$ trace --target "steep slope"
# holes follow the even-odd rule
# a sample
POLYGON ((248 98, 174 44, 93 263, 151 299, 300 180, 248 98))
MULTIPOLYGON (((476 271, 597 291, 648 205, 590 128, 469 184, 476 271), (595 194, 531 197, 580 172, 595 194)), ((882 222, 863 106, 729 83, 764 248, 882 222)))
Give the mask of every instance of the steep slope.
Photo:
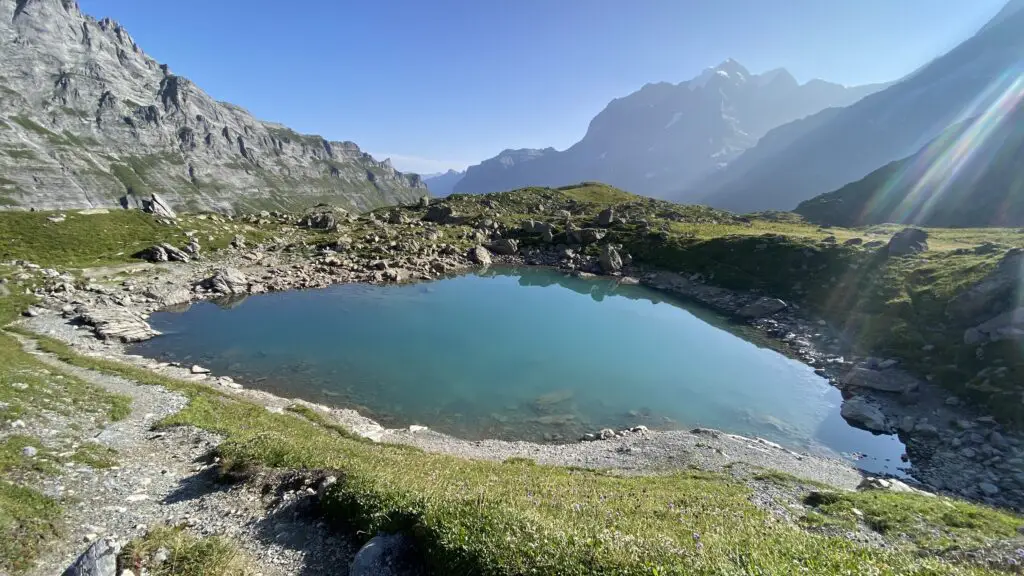
POLYGON ((849 226, 896 222, 938 227, 1024 226, 1024 105, 1019 104, 1010 113, 996 117, 976 118, 952 127, 914 156, 892 163, 845 187, 800 203, 796 211, 815 223, 849 226))
POLYGON ((689 196, 703 195, 706 202, 717 207, 743 212, 772 209, 792 209, 801 201, 861 178, 889 162, 913 154, 949 127, 971 117, 981 115, 1000 99, 1020 87, 1021 63, 1024 59, 1024 11, 1019 10, 1019 0, 1014 1, 980 32, 951 51, 892 86, 842 110, 830 111, 778 128, 720 173, 690 187, 689 196))
POLYGON ((0 0, 0 149, 0 205, 42 208, 80 208, 116 205, 119 199, 133 203, 137 197, 155 192, 178 208, 231 210, 240 207, 299 207, 321 199, 361 209, 411 200, 427 191, 418 176, 400 174, 387 161, 378 162, 350 142, 330 142, 317 136, 301 135, 280 125, 261 122, 239 107, 213 100, 191 82, 146 55, 122 27, 109 19, 98 21, 82 13, 74 0, 0 0))
POLYGON ((734 60, 728 60, 689 81, 678 84, 663 83, 649 84, 628 96, 614 100, 593 119, 583 139, 565 151, 545 150, 506 150, 496 157, 469 168, 465 177, 455 188, 456 192, 491 192, 533 185, 564 185, 587 180, 599 180, 639 193, 655 196, 664 196, 701 176, 730 162, 772 128, 832 106, 845 106, 880 88, 876 86, 849 88, 819 80, 800 85, 786 70, 779 69, 755 76, 734 60))
POLYGON ((465 176, 465 171, 449 170, 446 172, 423 178, 425 184, 433 196, 440 197, 444 197, 451 194, 455 185, 465 176))

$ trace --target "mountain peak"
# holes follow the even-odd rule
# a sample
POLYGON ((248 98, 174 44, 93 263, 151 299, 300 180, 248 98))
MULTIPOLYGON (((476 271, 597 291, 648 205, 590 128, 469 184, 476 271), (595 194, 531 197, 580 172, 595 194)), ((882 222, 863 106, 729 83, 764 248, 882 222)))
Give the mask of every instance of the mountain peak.
POLYGON ((750 75, 749 71, 737 61, 731 58, 727 58, 712 69, 716 72, 723 72, 731 76, 733 75, 737 75, 741 77, 749 77, 750 75))

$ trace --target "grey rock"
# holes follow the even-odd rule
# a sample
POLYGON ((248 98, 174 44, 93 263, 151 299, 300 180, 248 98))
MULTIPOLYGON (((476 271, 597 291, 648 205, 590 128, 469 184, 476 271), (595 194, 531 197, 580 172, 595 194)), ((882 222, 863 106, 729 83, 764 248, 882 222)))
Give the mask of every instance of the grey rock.
POLYGON ((513 255, 517 253, 519 249, 518 242, 513 239, 507 239, 503 238, 497 240, 489 245, 488 244, 488 249, 497 254, 504 255, 513 255))
POLYGON ((176 213, 166 201, 156 193, 152 193, 148 201, 144 203, 144 209, 149 212, 157 216, 173 219, 177 217, 176 213))
POLYGON ((743 307, 737 311, 737 315, 743 318, 753 319, 771 315, 786 309, 788 305, 783 301, 776 298, 762 297, 754 302, 743 307))
POLYGON ((162 243, 146 249, 133 256, 150 262, 165 262, 172 261, 186 263, 190 262, 190 257, 188 253, 169 244, 162 243))
POLYGON ((413 201, 427 191, 419 176, 398 173, 388 160, 378 161, 351 142, 334 142, 259 120, 238 106, 216 101, 190 81, 151 58, 120 24, 108 19, 98 20, 82 13, 77 2, 66 0, 9 0, 0 3, 0 77, 4 78, 0 112, 0 150, 20 150, 19 156, 0 154, 0 171, 11 184, 3 193, 22 207, 46 209, 117 207, 119 195, 123 207, 148 209, 162 218, 170 218, 177 206, 196 210, 232 211, 255 202, 284 203, 296 208, 308 206, 312 199, 328 197, 360 210, 413 201))
POLYGON ((40 311, 36 308, 32 307, 28 307, 22 314, 23 316, 31 318, 37 317, 40 315, 40 311))
POLYGON ((901 370, 893 369, 882 371, 859 367, 853 367, 838 380, 841 388, 864 388, 879 391, 897 393, 904 393, 916 390, 920 383, 914 376, 901 370))
POLYGON ((249 292, 249 283, 247 277, 239 271, 233 268, 225 268, 217 271, 211 277, 204 281, 205 286, 215 292, 222 294, 243 294, 249 292))
POLYGON ((481 246, 477 246, 470 249, 468 256, 471 261, 479 265, 487 266, 491 264, 491 257, 489 251, 485 248, 481 246))
POLYGON ((419 208, 425 208, 429 207, 431 200, 430 196, 421 196, 416 203, 419 208))
POLYGON ((346 210, 337 207, 324 204, 319 204, 302 216, 298 222, 299 226, 317 230, 332 231, 337 230, 339 223, 349 215, 346 210))
POLYGON ((95 542, 72 564, 63 572, 62 576, 117 576, 117 556, 120 551, 120 546, 113 540, 105 538, 95 542))
POLYGON ((995 342, 1005 340, 1024 340, 1024 305, 1001 314, 965 331, 964 336, 965 344, 972 345, 984 342, 995 342))
POLYGON ((33 458, 38 454, 38 450, 34 447, 30 446, 27 446, 22 449, 22 455, 29 458, 33 458))
POLYGON ((211 372, 209 369, 202 367, 198 365, 193 365, 189 371, 193 374, 208 374, 211 372))
POLYGON ((939 432, 936 426, 926 423, 919 423, 914 427, 914 432, 919 434, 935 436, 938 435, 939 432))
POLYGON ((916 490, 900 480, 894 479, 887 479, 868 476, 856 487, 858 491, 875 490, 880 490, 905 493, 923 493, 919 490, 916 490))
POLYGON ((1010 309, 1010 302, 1018 284, 1020 271, 1024 266, 1024 249, 1011 249, 1005 254, 996 268, 980 281, 952 299, 946 307, 946 314, 953 319, 965 325, 976 325, 1010 309))
POLYGON ((907 433, 912 432, 914 428, 916 423, 916 419, 912 416, 904 416, 900 421, 898 428, 900 432, 907 433))
POLYGON ((348 576, 409 576, 420 574, 423 570, 417 558, 414 542, 408 537, 401 534, 380 534, 369 540, 356 554, 349 568, 348 576))
POLYGON ((608 227, 612 225, 616 220, 615 210, 610 207, 603 210, 598 214, 597 221, 597 225, 603 227, 608 227))
POLYGON ((918 253, 928 250, 928 233, 922 229, 916 228, 906 228, 895 234, 889 241, 887 249, 890 256, 901 256, 918 253))
POLYGON ((617 250, 613 246, 605 244, 607 245, 602 246, 599 258, 599 263, 603 271, 607 274, 620 271, 622 267, 622 260, 617 250))
POLYGON ((843 418, 853 425, 873 432, 884 433, 892 433, 891 427, 880 408, 863 397, 855 396, 843 402, 840 413, 843 418))
POLYGON ((79 309, 79 317, 82 322, 93 327, 93 330, 97 337, 105 340, 110 339, 127 343, 144 341, 160 334, 149 325, 145 318, 135 313, 125 309, 108 307, 94 309, 84 308, 79 309))
POLYGON ((988 496, 993 496, 999 494, 1000 490, 997 486, 991 483, 987 482, 983 482, 978 484, 978 489, 983 493, 988 496))
POLYGON ((448 222, 453 216, 453 211, 451 207, 443 204, 441 205, 434 205, 429 208, 423 218, 424 221, 433 222, 443 224, 448 222))
POLYGON ((966 458, 971 459, 975 458, 977 455, 977 451, 969 447, 961 449, 960 454, 966 458))

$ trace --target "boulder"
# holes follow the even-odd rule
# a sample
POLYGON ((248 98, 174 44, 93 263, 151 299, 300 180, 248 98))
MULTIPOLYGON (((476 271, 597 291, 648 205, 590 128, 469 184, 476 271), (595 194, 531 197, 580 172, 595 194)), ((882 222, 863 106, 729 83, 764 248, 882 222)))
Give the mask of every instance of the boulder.
POLYGON ((549 227, 541 233, 541 240, 546 243, 552 243, 554 240, 554 233, 553 228, 549 227))
POLYGON ((421 574, 423 569, 416 552, 415 544, 412 539, 401 534, 379 534, 371 539, 356 553, 348 572, 349 576, 409 576, 421 574))
POLYGON ((429 208, 423 218, 424 221, 439 223, 446 223, 453 215, 453 211, 451 207, 446 205, 434 205, 429 208))
POLYGON ((891 478, 880 478, 868 476, 863 479, 857 487, 857 491, 878 490, 903 493, 914 493, 928 495, 932 494, 916 489, 899 480, 891 478))
POLYGON ((170 285, 164 286, 156 286, 148 288, 143 291, 143 295, 152 299, 163 306, 167 306, 189 302, 192 297, 191 292, 187 289, 183 287, 170 285))
POLYGON ((470 249, 468 255, 469 259, 474 263, 479 265, 486 266, 491 264, 491 259, 490 254, 487 249, 482 246, 477 246, 470 249))
POLYGON ((864 388, 882 392, 901 393, 911 392, 917 389, 919 382, 915 377, 908 373, 898 369, 890 369, 881 371, 863 367, 854 367, 839 379, 839 388, 864 388))
POLYGON ((431 200, 430 196, 423 196, 419 198, 417 205, 420 208, 425 208, 429 207, 431 200))
POLYGON ((741 308, 737 311, 737 315, 743 318, 753 319, 760 318, 771 315, 786 309, 788 305, 780 299, 767 297, 761 297, 756 301, 741 308))
POLYGON ((325 204, 319 204, 312 209, 299 219, 298 226, 318 230, 332 231, 336 230, 341 219, 347 216, 347 211, 325 204))
POLYGON ((553 233, 553 228, 551 224, 532 220, 524 220, 521 224, 522 231, 527 234, 538 234, 553 233))
POLYGON ((597 243, 605 237, 607 233, 606 231, 600 229, 590 228, 587 228, 580 230, 579 235, 580 239, 580 243, 587 244, 597 243))
POLYGON ((880 408, 863 397, 855 396, 843 402, 840 413, 843 418, 853 426, 877 433, 888 434, 892 432, 892 428, 880 408))
POLYGON ((609 244, 602 246, 602 247, 599 257, 599 263, 603 271, 607 274, 620 271, 622 267, 622 259, 616 248, 609 244))
POLYGON ((188 244, 184 250, 190 257, 194 258, 198 257, 201 251, 201 247, 197 239, 193 237, 190 240, 188 244))
POLYGON ((926 231, 916 228, 906 228, 897 233, 889 240, 887 249, 889 256, 901 256, 919 253, 928 250, 928 245, 927 241, 928 235, 926 231))
POLYGON ((1013 310, 1001 314, 965 331, 964 336, 964 342, 969 345, 1006 340, 1024 340, 1024 305, 1013 310))
POLYGON ((158 195, 153 193, 148 200, 143 202, 144 210, 157 216, 174 219, 176 218, 176 213, 167 202, 158 195))
POLYGON ((388 222, 392 224, 405 224, 409 221, 404 214, 398 210, 394 210, 388 214, 388 222))
POLYGON ((161 243, 141 251, 133 255, 133 257, 152 262, 163 262, 174 261, 186 263, 190 262, 190 257, 188 253, 169 244, 161 243))
POLYGON ((211 277, 204 281, 204 286, 215 292, 223 294, 241 294, 248 293, 249 289, 249 282, 245 275, 233 268, 225 268, 217 271, 211 277))
POLYGON ((606 228, 610 226, 616 221, 616 217, 613 208, 609 207, 599 213, 597 219, 597 225, 606 228))
POLYGON ((120 552, 120 547, 113 539, 103 538, 94 543, 63 572, 61 576, 117 576, 117 557, 120 552))
POLYGON ((1024 251, 1016 247, 1006 253, 995 268, 979 282, 952 299, 947 306, 946 315, 963 325, 973 325, 983 322, 1001 312, 1005 312, 1010 306, 1018 284, 1021 271, 1024 267, 1024 251))
POLYGON ((504 255, 515 255, 518 251, 518 242, 513 239, 499 239, 489 245, 488 244, 488 249, 497 254, 504 255))

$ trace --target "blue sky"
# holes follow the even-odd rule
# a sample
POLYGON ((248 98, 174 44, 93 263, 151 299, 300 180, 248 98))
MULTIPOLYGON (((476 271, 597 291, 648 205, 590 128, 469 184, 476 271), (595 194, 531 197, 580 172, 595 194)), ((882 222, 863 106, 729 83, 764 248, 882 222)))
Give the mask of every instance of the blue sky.
POLYGON ((507 148, 554 146, 562 150, 582 137, 591 118, 613 98, 623 96, 652 81, 684 81, 730 56, 755 73, 784 66, 802 81, 817 77, 846 84, 888 81, 904 75, 973 33, 1001 8, 1005 0, 360 0, 178 0, 171 5, 135 0, 80 0, 81 9, 97 17, 109 16, 125 25, 143 49, 177 73, 188 76, 214 97, 244 106, 258 117, 337 140, 351 140, 378 157, 390 156, 400 169, 426 173, 475 163, 507 148))

